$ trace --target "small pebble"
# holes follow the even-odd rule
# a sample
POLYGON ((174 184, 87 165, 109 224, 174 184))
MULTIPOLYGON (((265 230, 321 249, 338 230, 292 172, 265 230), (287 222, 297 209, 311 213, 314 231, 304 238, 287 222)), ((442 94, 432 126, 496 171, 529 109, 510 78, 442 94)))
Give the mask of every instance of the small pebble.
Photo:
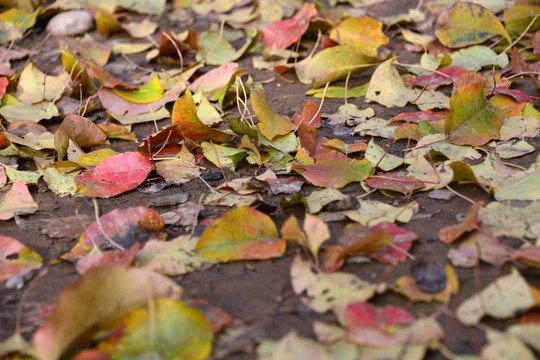
POLYGON ((84 34, 93 27, 93 19, 91 14, 83 10, 74 10, 72 11, 67 11, 54 16, 49 22, 46 29, 52 36, 68 36, 84 34))
POLYGON ((456 195, 453 194, 453 193, 448 190, 441 189, 437 189, 432 191, 428 194, 428 196, 429 198, 437 200, 449 200, 456 195))

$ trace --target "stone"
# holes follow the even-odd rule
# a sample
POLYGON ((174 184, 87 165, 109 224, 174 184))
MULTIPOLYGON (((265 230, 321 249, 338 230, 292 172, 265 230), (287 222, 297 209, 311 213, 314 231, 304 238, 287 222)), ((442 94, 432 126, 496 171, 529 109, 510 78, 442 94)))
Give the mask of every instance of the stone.
POLYGON ((93 20, 92 16, 89 12, 82 10, 75 10, 71 11, 67 11, 54 16, 49 22, 46 29, 52 36, 70 36, 84 34, 93 27, 93 20))

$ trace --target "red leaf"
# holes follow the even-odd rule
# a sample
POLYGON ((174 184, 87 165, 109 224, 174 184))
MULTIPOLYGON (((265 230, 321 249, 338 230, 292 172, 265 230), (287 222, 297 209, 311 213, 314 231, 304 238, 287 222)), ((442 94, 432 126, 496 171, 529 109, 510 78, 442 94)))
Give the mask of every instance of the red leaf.
POLYGON ((133 189, 143 182, 152 170, 152 164, 143 156, 136 152, 127 152, 108 157, 104 160, 91 172, 82 173, 75 178, 75 182, 79 192, 85 195, 105 198, 114 196, 133 189))
POLYGON ((409 231, 389 222, 383 222, 369 229, 371 231, 375 231, 385 229, 392 235, 392 245, 380 249, 368 255, 371 258, 381 262, 394 265, 402 262, 406 260, 406 254, 412 245, 412 242, 419 238, 416 233, 409 231))
POLYGON ((127 152, 111 156, 102 161, 94 170, 95 177, 100 180, 121 183, 134 183, 139 184, 146 179, 147 175, 152 171, 152 164, 143 156, 136 152, 127 152))
POLYGON ((530 97, 519 90, 511 89, 503 87, 496 87, 495 89, 495 93, 509 96, 516 100, 519 103, 523 103, 527 102, 533 104, 533 100, 530 97))
POLYGON ((389 119, 388 124, 393 123, 398 121, 402 121, 419 124, 420 122, 425 121, 432 125, 437 122, 443 120, 447 117, 449 110, 444 110, 438 111, 428 110, 426 111, 417 112, 409 113, 401 113, 389 119))
POLYGON ((320 113, 317 112, 319 108, 316 104, 311 101, 307 101, 303 106, 301 113, 299 115, 296 111, 291 119, 294 124, 298 125, 300 123, 313 125, 316 129, 322 126, 320 113))
POLYGON ((265 26, 262 31, 262 41, 268 48, 276 47, 280 49, 284 49, 296 42, 301 35, 308 29, 311 18, 317 16, 317 12, 313 4, 308 3, 304 3, 304 7, 299 11, 290 19, 272 22, 265 26))
POLYGON ((141 246, 141 244, 137 242, 128 250, 118 250, 104 251, 100 253, 96 252, 91 252, 82 257, 77 262, 76 267, 78 274, 83 274, 92 268, 107 265, 118 265, 128 267, 133 263, 134 258, 141 246))
POLYGON ((113 239, 115 243, 125 248, 131 248, 136 242, 144 243, 163 229, 164 225, 162 218, 155 210, 143 207, 133 207, 131 208, 114 210, 100 217, 100 224, 96 221, 86 228, 86 231, 79 237, 79 241, 69 253, 62 255, 62 258, 68 260, 78 259, 91 251, 96 246, 103 248, 107 248, 113 246, 109 239, 113 239))
POLYGON ((315 156, 318 152, 319 145, 318 140, 318 133, 315 127, 311 125, 305 124, 301 124, 299 128, 298 135, 300 142, 301 147, 307 150, 310 156, 315 156))
POLYGON ((438 73, 434 73, 430 75, 423 75, 408 79, 406 83, 410 86, 420 86, 422 87, 427 86, 427 89, 435 90, 438 86, 451 84, 454 78, 468 71, 462 67, 455 66, 438 70, 438 73), (445 76, 439 73, 447 74, 449 77, 445 76))
POLYGON ((377 324, 377 316, 376 311, 374 306, 368 302, 364 301, 365 302, 358 302, 350 304, 346 307, 344 317, 347 327, 375 327, 377 324))
POLYGON ((412 314, 407 311, 406 310, 396 306, 389 305, 382 308, 380 314, 380 318, 383 323, 387 325, 406 325, 412 323, 415 319, 412 314))
POLYGON ((6 92, 7 87, 9 83, 9 81, 6 77, 2 76, 1 78, 0 76, 0 99, 2 99, 6 92))

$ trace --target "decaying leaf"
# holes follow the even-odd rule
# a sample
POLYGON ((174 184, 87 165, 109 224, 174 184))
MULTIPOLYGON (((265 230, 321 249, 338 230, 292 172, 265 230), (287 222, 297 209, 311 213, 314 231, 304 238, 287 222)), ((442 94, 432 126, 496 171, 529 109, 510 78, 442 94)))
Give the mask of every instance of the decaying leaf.
POLYGON ((29 214, 36 212, 38 210, 38 206, 34 201, 27 187, 21 182, 16 179, 11 188, 3 194, 0 194, 0 220, 6 220, 10 219, 16 215, 29 214))
POLYGON ((266 259, 281 256, 285 249, 285 241, 279 238, 277 229, 274 223, 269 216, 248 207, 239 207, 228 212, 220 218, 214 221, 201 235, 195 248, 196 254, 204 259, 227 262, 228 261, 252 259, 266 259))
POLYGON ((316 312, 322 313, 331 310, 339 317, 343 316, 345 307, 349 304, 358 301, 364 301, 370 298, 375 294, 376 286, 360 279, 353 274, 341 273, 334 273, 326 274, 314 269, 310 263, 302 260, 298 255, 293 262, 291 269, 291 278, 293 289, 297 295, 306 294, 301 298, 303 302, 316 312))
POLYGON ((40 255, 15 239, 7 236, 0 236, 0 281, 5 281, 24 272, 35 269, 39 269, 43 265, 43 261, 40 255))
POLYGON ((450 47, 462 47, 480 43, 487 39, 496 35, 500 35, 506 38, 510 44, 510 38, 504 27, 495 15, 488 10, 481 6, 473 3, 458 3, 449 11, 444 13, 439 17, 438 22, 441 27, 436 33, 439 40, 443 45, 450 47))
POLYGON ((307 165, 300 164, 296 166, 298 172, 308 181, 314 185, 325 187, 341 188, 352 182, 365 180, 369 176, 372 169, 371 163, 366 160, 358 160, 350 158, 340 152, 334 151, 320 154, 315 157, 315 164, 307 165))
POLYGON ((36 354, 43 359, 58 359, 80 335, 94 326, 112 316, 118 317, 146 304, 149 298, 158 297, 165 297, 178 298, 182 293, 182 288, 173 281, 161 275, 154 273, 132 268, 128 269, 121 267, 106 266, 96 268, 88 272, 61 293, 58 299, 53 313, 37 331, 34 337, 34 343, 36 354))
POLYGON ((457 310, 456 315, 461 322, 466 325, 477 324, 484 315, 488 315, 498 319, 503 319, 515 315, 517 311, 525 310, 536 304, 528 284, 517 270, 513 269, 511 274, 500 277, 477 294, 461 303, 457 310))
POLYGON ((70 252, 62 255, 62 259, 67 259, 74 260, 86 254, 94 248, 108 249, 112 248, 121 249, 130 248, 134 243, 139 242, 144 243, 161 231, 164 226, 163 221, 158 213, 153 209, 142 207, 135 207, 124 209, 116 209, 102 216, 88 227, 80 237, 78 242, 70 252))

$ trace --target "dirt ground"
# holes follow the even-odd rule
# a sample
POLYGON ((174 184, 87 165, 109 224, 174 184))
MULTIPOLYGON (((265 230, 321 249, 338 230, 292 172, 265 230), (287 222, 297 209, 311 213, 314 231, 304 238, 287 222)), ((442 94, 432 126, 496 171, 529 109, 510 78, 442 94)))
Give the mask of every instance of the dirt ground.
MULTIPOLYGON (((294 328, 302 335, 313 338, 312 323, 316 320, 332 321, 332 315, 319 315, 307 308, 292 291, 289 272, 292 259, 301 249, 290 245, 283 257, 274 260, 239 262, 216 265, 203 271, 197 271, 174 279, 187 290, 187 297, 207 300, 210 304, 220 307, 236 320, 250 323, 259 337, 279 339, 294 328)), ((414 243, 410 252, 415 258, 395 267, 375 262, 346 265, 343 271, 350 272, 372 282, 383 280, 390 284, 402 275, 409 274, 411 265, 423 259, 446 264, 449 246, 439 241, 437 233, 441 227, 456 223, 469 207, 469 203, 457 196, 449 200, 435 200, 420 192, 412 196, 420 205, 420 211, 414 220, 402 227, 418 234, 419 240, 414 243)), ((73 247, 75 240, 54 240, 41 233, 42 220, 72 216, 77 208, 82 215, 94 216, 93 199, 85 197, 57 197, 43 185, 31 188, 32 194, 39 207, 39 213, 23 217, 18 223, 14 220, 0 222, 0 234, 17 239, 36 251, 43 257, 45 264, 49 264, 73 247)), ((79 276, 72 264, 64 262, 48 266, 46 274, 21 290, 12 290, 0 285, 0 341, 14 331, 17 306, 22 306, 22 321, 24 333, 29 338, 38 324, 44 304, 53 304, 58 294, 79 276)), ((303 103, 309 100, 321 102, 303 94, 312 87, 297 82, 292 72, 281 76, 253 69, 250 57, 245 55, 239 63, 257 82, 275 76, 275 81, 263 85, 272 107, 277 113, 288 115, 300 110, 303 103)), ((445 332, 444 344, 456 354, 478 353, 485 339, 482 331, 464 327, 456 320, 442 314, 438 319, 445 332)), ((476 269, 456 268, 460 284, 459 297, 453 299, 449 307, 453 311, 462 300, 471 296, 499 276, 508 273, 508 269, 495 267, 481 263, 476 269)), ((97 200, 102 214, 118 208, 147 205, 156 195, 134 190, 110 199, 97 200)), ((292 214, 302 217, 305 209, 298 207, 282 208, 279 204, 281 196, 265 195, 264 202, 254 206, 272 217, 278 227, 292 214)), ((50 70, 61 65, 56 38, 49 38, 38 48, 37 65, 43 70, 50 70)), ((414 314, 432 314, 441 304, 409 304, 403 296, 389 292, 373 299, 375 304, 393 304, 409 307, 414 314)), ((208 188, 199 178, 184 185, 166 187, 159 196, 180 192, 188 192, 190 201, 196 201, 208 188)), ((360 108, 373 107, 378 117, 389 118, 402 112, 417 111, 413 106, 388 109, 382 106, 364 103, 363 98, 348 99, 360 108)), ((392 1, 371 9, 369 13, 389 15, 416 5, 416 1, 392 1)), ((456 190, 474 200, 490 201, 490 196, 476 185, 452 185, 456 190)), ((320 136, 329 138, 338 137, 344 140, 370 140, 359 136, 339 135, 351 130, 324 125, 319 132, 320 136)), ((44 24, 38 24, 33 33, 17 45, 28 49, 45 38, 44 24)), ((402 62, 413 62, 419 55, 408 53, 398 44, 391 41, 390 48, 399 55, 402 62)), ((390 198, 374 192, 366 198, 394 204, 403 204, 408 200, 402 196, 390 198)), ((154 132, 154 124, 133 125, 133 130, 140 140, 154 132)), ((226 173, 228 179, 256 174, 257 168, 245 165, 233 173, 226 173)), ((112 140, 112 148, 118 151, 136 151, 137 143, 112 140)), ((322 113, 333 113, 343 103, 343 99, 325 99, 322 113)), ((201 213, 199 221, 217 215, 226 209, 207 205, 201 213)), ((527 281, 534 286, 540 286, 540 271, 528 269, 525 273, 527 281)), ((345 194, 355 196, 365 193, 357 182, 342 189, 345 194)), ((198 18, 193 25, 196 30, 204 29, 217 20, 210 18, 198 18)), ((330 222, 332 237, 337 237, 348 222, 330 222)), ((185 233, 185 228, 167 225, 165 232, 172 238, 185 233)), ((156 34, 167 27, 176 32, 186 29, 172 24, 164 17, 156 34)), ((239 353, 224 357, 229 360, 254 359, 257 355, 239 353)), ((349 86, 357 86, 367 82, 370 73, 351 79, 349 86)), ((538 94, 530 82, 522 80, 520 84, 527 95, 538 94)), ((536 152, 519 159, 517 164, 528 165, 538 156, 536 152)), ((506 328, 510 322, 487 320, 487 324, 496 328, 506 328)), ((203 177, 219 170, 210 163, 204 163, 203 177)), ((111 64, 128 65, 122 57, 112 55, 111 64)), ((306 196, 316 188, 306 183, 299 194, 306 196)), ((105 112, 95 112, 88 117, 98 121, 106 118, 105 112)), ((53 131, 59 125, 57 121, 42 122, 53 131)), ((159 65, 145 64, 143 59, 133 56, 134 61, 146 67, 159 65)), ((442 355, 430 352, 426 359, 440 359, 442 355)), ((220 184, 223 180, 207 180, 213 186, 220 184)), ((394 147, 399 152, 405 145, 398 142, 394 147)), ((538 149, 540 140, 534 139, 531 143, 538 149)), ((501 239, 505 244, 516 245, 512 240, 501 239)), ((158 121, 160 127, 165 126, 170 120, 158 121)), ((205 229, 200 224, 195 232, 199 234, 205 229)), ((168 211, 173 207, 161 207, 158 212, 168 211)), ((226 118, 232 117, 236 114, 233 108, 226 118)), ((102 36, 93 30, 92 35, 98 39, 102 36)), ((114 74, 129 79, 129 74, 114 74)), ((158 183, 163 180, 154 180, 150 183, 158 183)))

